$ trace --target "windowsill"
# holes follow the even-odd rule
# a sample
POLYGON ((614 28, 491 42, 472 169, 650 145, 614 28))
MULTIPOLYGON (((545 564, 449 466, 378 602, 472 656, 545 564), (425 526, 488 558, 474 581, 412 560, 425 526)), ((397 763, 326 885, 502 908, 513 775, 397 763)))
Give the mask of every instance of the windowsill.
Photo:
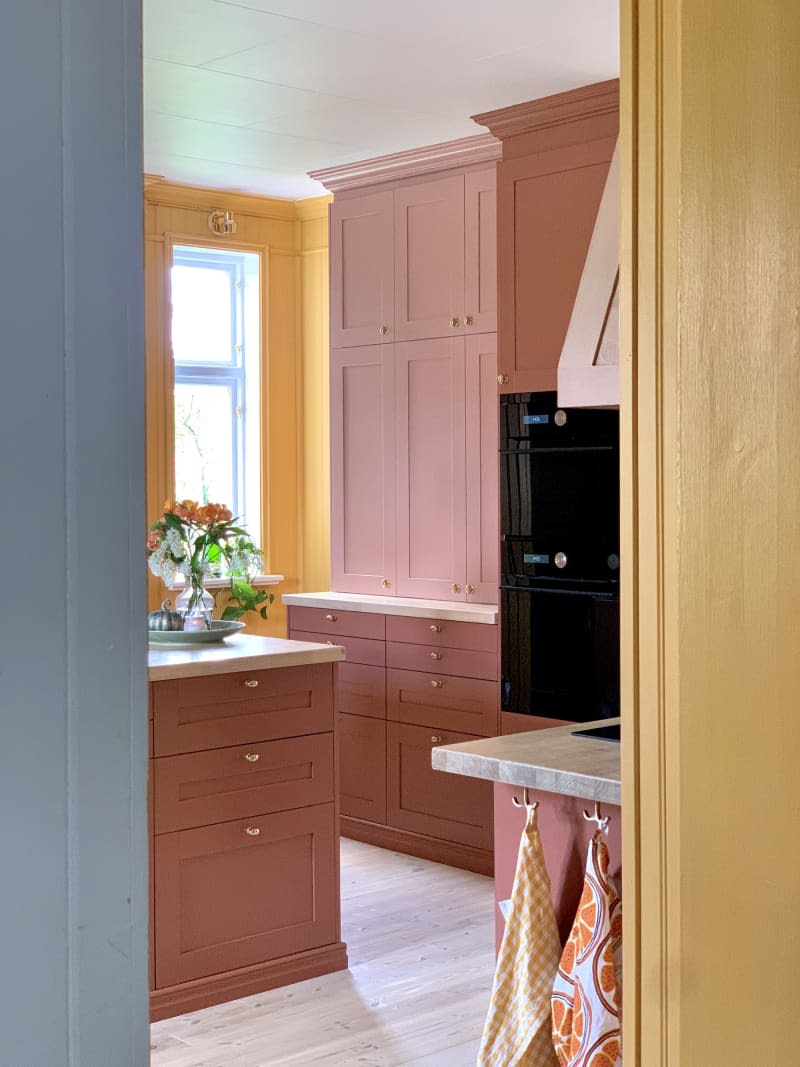
MULTIPOLYGON (((284 575, 268 574, 260 574, 249 580, 250 584, 256 587, 262 587, 276 585, 284 580, 284 575)), ((210 590, 217 589, 228 588, 230 583, 230 577, 210 577, 204 580, 203 584, 205 588, 210 590)), ((171 583, 165 583, 169 591, 177 592, 183 589, 185 585, 185 581, 174 581, 171 583)))

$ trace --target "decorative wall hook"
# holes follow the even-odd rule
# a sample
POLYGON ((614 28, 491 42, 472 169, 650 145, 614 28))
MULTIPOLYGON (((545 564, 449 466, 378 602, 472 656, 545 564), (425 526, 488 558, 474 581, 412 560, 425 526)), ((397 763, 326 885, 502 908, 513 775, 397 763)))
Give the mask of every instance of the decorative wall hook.
POLYGON ((608 816, 603 817, 600 813, 599 803, 595 801, 593 814, 591 814, 586 810, 583 811, 583 815, 585 819, 596 823, 600 831, 608 834, 608 828, 610 817, 608 816))
POLYGON ((233 234, 236 232, 236 225, 232 211, 214 211, 208 215, 208 225, 210 230, 215 234, 221 236, 233 234))
POLYGON ((523 798, 521 802, 517 796, 512 796, 512 803, 515 807, 528 809, 529 811, 538 808, 539 801, 530 801, 528 788, 524 786, 523 793, 523 798))

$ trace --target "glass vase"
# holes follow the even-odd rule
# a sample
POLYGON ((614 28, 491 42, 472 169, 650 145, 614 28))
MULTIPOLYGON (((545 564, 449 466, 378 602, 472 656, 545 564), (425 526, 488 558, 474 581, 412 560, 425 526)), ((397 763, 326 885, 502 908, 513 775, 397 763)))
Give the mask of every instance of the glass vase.
POLYGON ((184 617, 184 630, 209 629, 213 610, 215 602, 213 596, 203 587, 203 575, 192 572, 188 575, 183 589, 175 598, 175 609, 184 617))

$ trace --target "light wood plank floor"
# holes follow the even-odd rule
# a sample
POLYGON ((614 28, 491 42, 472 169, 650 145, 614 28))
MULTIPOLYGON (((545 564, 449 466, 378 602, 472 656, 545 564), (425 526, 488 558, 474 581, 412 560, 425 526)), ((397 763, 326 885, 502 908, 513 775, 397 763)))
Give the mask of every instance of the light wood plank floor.
POLYGON ((152 1067, 406 1067, 474 1067, 494 971, 492 881, 488 878, 401 855, 361 843, 342 840, 342 900, 343 936, 349 951, 351 969, 157 1023, 151 1027, 152 1067))

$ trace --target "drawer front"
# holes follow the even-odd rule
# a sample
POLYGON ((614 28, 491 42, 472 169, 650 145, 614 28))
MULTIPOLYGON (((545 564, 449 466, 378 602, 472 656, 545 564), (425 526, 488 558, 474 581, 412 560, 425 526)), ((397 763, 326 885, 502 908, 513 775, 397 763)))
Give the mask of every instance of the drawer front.
POLYGON ((499 696, 497 684, 491 681, 444 676, 404 670, 387 669, 387 718, 394 721, 450 730, 458 730, 480 736, 492 736, 498 733, 499 711, 499 696))
POLYGON ((332 609, 290 606, 288 610, 288 625, 290 630, 301 630, 321 634, 327 636, 346 636, 381 640, 385 640, 385 616, 378 614, 332 609))
POLYGON ((498 629, 496 625, 480 623, 467 623, 414 617, 386 616, 386 637, 388 641, 440 646, 498 654, 498 629))
POLYGON ((344 636, 338 636, 334 639, 327 634, 295 630, 289 630, 289 637, 296 640, 339 645, 345 649, 347 662, 376 666, 385 666, 386 660, 386 646, 384 641, 365 638, 356 638, 344 636))
POLYGON ((334 704, 337 712, 361 715, 381 719, 386 718, 386 672, 384 668, 344 662, 337 663, 334 704))
POLYGON ((480 652, 449 648, 442 646, 388 642, 387 647, 387 662, 389 667, 418 671, 496 681, 498 677, 498 658, 496 652, 480 652))
POLYGON ((154 867, 156 928, 155 935, 155 978, 157 989, 247 966, 336 942, 338 938, 338 891, 334 805, 328 804, 179 832, 155 837, 154 867))
POLYGON ((337 717, 337 733, 339 748, 340 790, 341 815, 348 816, 381 824, 386 823, 386 722, 357 715, 342 714, 337 717))
POLYGON ((472 735, 449 731, 432 731, 426 728, 389 722, 387 726, 387 821, 390 826, 478 848, 491 849, 493 837, 492 810, 492 783, 433 770, 431 766, 431 750, 435 745, 457 743, 478 739, 472 735))
POLYGON ((154 683, 154 755, 158 757, 215 748, 227 747, 278 738, 328 732, 333 729, 333 672, 331 664, 315 664, 306 666, 179 679, 154 683))
POLYGON ((159 834, 241 818, 257 813, 268 813, 330 802, 334 800, 334 772, 333 735, 329 733, 161 758, 153 761, 154 804, 154 833, 159 834))

